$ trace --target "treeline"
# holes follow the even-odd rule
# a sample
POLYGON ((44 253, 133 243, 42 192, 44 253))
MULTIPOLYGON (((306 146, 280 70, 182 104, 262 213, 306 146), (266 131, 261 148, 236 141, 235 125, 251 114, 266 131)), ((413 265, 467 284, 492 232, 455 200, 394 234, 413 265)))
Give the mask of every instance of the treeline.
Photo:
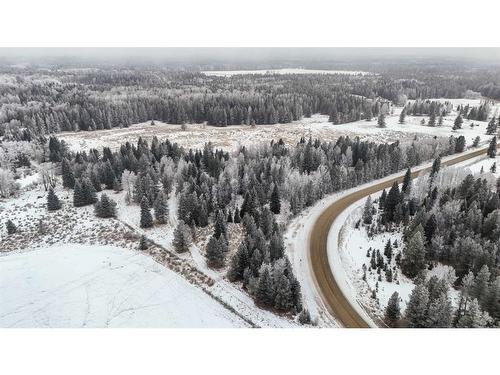
MULTIPOLYGON (((215 77, 193 72, 176 72, 159 70, 141 71, 128 69, 46 70, 24 70, 15 75, 11 72, 7 79, 0 84, 0 136, 15 140, 30 140, 38 136, 66 131, 88 131, 129 126, 136 123, 154 120, 175 124, 207 122, 210 126, 247 125, 286 123, 319 113, 330 116, 332 122, 339 124, 377 116, 387 102, 404 105, 408 99, 435 97, 461 97, 465 91, 451 92, 430 90, 427 83, 412 79, 396 79, 390 75, 369 75, 321 74, 299 75, 241 75, 229 77, 215 77)), ((416 111, 427 112, 428 105, 423 102, 416 111)))
POLYGON ((449 114, 453 108, 453 105, 449 102, 445 102, 426 100, 417 100, 410 102, 408 102, 404 108, 405 113, 408 115, 418 116, 425 115, 444 116, 449 114))
POLYGON ((475 106, 470 106, 469 104, 465 105, 460 105, 457 107, 457 111, 461 116, 471 120, 483 121, 487 121, 489 114, 491 110, 491 102, 484 102, 477 107, 475 106))

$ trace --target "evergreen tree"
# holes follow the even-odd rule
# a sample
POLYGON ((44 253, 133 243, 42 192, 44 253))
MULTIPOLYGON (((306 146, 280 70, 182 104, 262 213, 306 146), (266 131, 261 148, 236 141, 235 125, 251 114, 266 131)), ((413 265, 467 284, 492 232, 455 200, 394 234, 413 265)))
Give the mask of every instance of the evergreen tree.
POLYGON ((87 178, 83 178, 82 181, 81 188, 81 192, 83 199, 84 205, 88 205, 93 204, 97 202, 97 198, 96 191, 93 185, 89 179, 87 178))
POLYGON ((408 168, 405 174, 403 181, 402 188, 401 190, 404 194, 409 195, 411 191, 412 179, 411 172, 411 168, 408 168))
POLYGON ((409 241, 405 247, 403 251, 402 268, 404 274, 411 278, 416 277, 419 272, 425 268, 425 251, 423 237, 421 231, 416 231, 409 241))
POLYGON ((289 311, 293 307, 292 294, 290 283, 287 277, 283 273, 278 280, 277 283, 274 301, 274 307, 279 310, 285 311, 289 311))
POLYGON ((163 191, 159 193, 158 193, 157 197, 153 205, 155 218, 157 223, 160 224, 166 224, 168 220, 168 212, 169 214, 168 203, 167 198, 165 193, 163 191))
POLYGON ((143 228, 149 228, 153 226, 153 219, 150 211, 149 204, 148 200, 146 196, 143 196, 140 203, 140 210, 141 208, 140 217, 140 227, 143 228))
POLYGON ((486 134, 489 135, 495 135, 497 132, 497 125, 495 117, 492 117, 492 118, 488 124, 486 134))
POLYGON ((453 130, 457 130, 462 128, 463 120, 462 116, 459 114, 456 118, 454 122, 453 130))
POLYGON ((400 114, 399 118, 399 122, 400 124, 404 124, 405 122, 406 112, 406 108, 403 108, 400 114))
POLYGON ((225 216, 222 210, 217 210, 215 218, 214 227, 214 237, 218 239, 220 239, 222 235, 224 240, 227 241, 227 230, 225 216))
POLYGON ((259 278, 257 285, 256 294, 256 302, 263 306, 273 306, 274 300, 274 288, 270 271, 268 265, 262 265, 259 278))
POLYGON ((63 187, 73 189, 75 185, 75 178, 71 167, 67 158, 63 158, 62 161, 61 166, 61 170, 63 185, 63 187))
POLYGON ((281 206, 279 192, 276 184, 275 184, 271 195, 270 206, 270 210, 275 214, 279 214, 281 209, 281 206))
POLYGON ((73 193, 73 203, 74 207, 80 207, 86 205, 85 197, 84 197, 81 184, 78 180, 77 182, 76 180, 73 193))
POLYGON ((386 244, 384 250, 384 255, 388 258, 389 262, 392 258, 392 248, 390 239, 389 239, 386 244))
POLYGON ((382 113, 380 113, 380 114, 377 121, 377 126, 380 128, 385 128, 386 126, 385 115, 382 113))
POLYGON ((447 295, 447 292, 442 292, 439 297, 434 300, 430 302, 428 309, 427 316, 427 321, 425 326, 431 328, 447 328, 451 326, 452 322, 453 311, 451 303, 447 295))
POLYGON ((6 226, 7 232, 10 236, 11 235, 17 232, 17 226, 9 219, 8 221, 7 219, 6 226))
POLYGON ((373 218, 373 204, 371 198, 371 196, 367 196, 369 197, 366 199, 363 211, 363 216, 362 214, 363 222, 364 224, 368 225, 372 224, 373 218))
POLYGON ((400 319, 401 315, 401 313, 399 301, 400 298, 398 293, 394 292, 391 296, 388 302, 388 304, 385 311, 385 321, 388 326, 393 327, 394 327, 396 322, 400 319))
POLYGON ((97 217, 106 218, 116 217, 116 202, 109 198, 106 194, 102 193, 101 195, 101 199, 95 203, 94 208, 95 214, 97 217))
POLYGON ((490 322, 490 318, 488 314, 482 311, 477 300, 478 299, 473 299, 465 312, 459 319, 457 323, 457 327, 462 328, 482 328, 486 326, 490 322))
POLYGON ((185 223, 181 219, 174 231, 173 245, 176 251, 180 253, 188 251, 191 244, 191 237, 189 233, 189 230, 185 223))
POLYGON ((214 234, 209 240, 206 248, 206 252, 207 262, 210 267, 215 268, 220 268, 224 266, 225 260, 225 253, 222 247, 221 241, 225 243, 225 238, 223 237, 217 238, 214 234))
POLYGON ((47 209, 50 211, 55 211, 60 209, 61 207, 61 203, 59 199, 55 193, 52 187, 50 187, 48 191, 47 200, 47 209))
POLYGON ((238 208, 236 208, 234 214, 234 223, 239 223, 241 222, 240 213, 238 208))
POLYGON ((496 156, 497 150, 497 139, 495 135, 490 142, 487 152, 488 157, 493 158, 497 157, 496 156))
POLYGON ((429 295, 427 287, 423 284, 420 284, 415 286, 415 287, 411 293, 409 299, 405 313, 405 317, 408 321, 410 327, 415 328, 425 328, 427 325, 427 310, 429 299, 429 295))

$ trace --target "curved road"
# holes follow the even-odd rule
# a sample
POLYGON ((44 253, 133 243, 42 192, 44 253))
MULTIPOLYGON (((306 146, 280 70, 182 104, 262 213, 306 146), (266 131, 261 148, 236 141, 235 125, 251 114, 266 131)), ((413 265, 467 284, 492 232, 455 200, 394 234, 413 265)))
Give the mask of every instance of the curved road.
MULTIPOLYGON (((404 171, 402 173, 393 178, 385 179, 381 182, 375 182, 371 185, 344 196, 339 199, 325 209, 317 219, 311 231, 310 238, 310 246, 309 253, 313 276, 315 280, 321 296, 330 313, 345 327, 350 328, 369 328, 369 324, 362 318, 343 293, 336 281, 330 267, 328 259, 327 246, 328 234, 331 226, 338 216, 349 206, 359 200, 386 188, 390 188, 395 181, 402 182, 404 175, 404 171)), ((487 147, 475 151, 461 154, 443 161, 442 165, 453 165, 486 153, 487 147)), ((417 168, 412 173, 412 177, 416 177, 420 172, 430 170, 431 166, 417 168)))

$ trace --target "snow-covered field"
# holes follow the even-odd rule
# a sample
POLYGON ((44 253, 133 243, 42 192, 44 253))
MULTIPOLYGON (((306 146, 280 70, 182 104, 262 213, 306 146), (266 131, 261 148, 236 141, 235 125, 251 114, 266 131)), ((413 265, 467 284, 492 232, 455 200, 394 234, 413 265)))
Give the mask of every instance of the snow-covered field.
MULTIPOLYGON (((19 286, 30 282, 30 273, 37 269, 35 265, 29 270, 14 277, 4 277, 7 264, 13 264, 13 268, 25 268, 24 262, 47 262, 63 253, 61 249, 67 249, 66 254, 76 255, 75 264, 54 262, 63 269, 74 269, 79 262, 88 262, 96 254, 97 261, 101 260, 100 249, 119 248, 122 253, 129 252, 125 258, 116 260, 117 264, 126 260, 144 268, 144 274, 164 270, 166 275, 174 274, 197 293, 209 298, 220 308, 237 317, 233 326, 240 327, 243 321, 246 326, 269 327, 296 327, 300 325, 288 317, 258 308, 248 294, 237 285, 224 280, 225 271, 214 271, 207 267, 200 243, 196 241, 187 254, 176 254, 172 246, 172 233, 176 223, 176 200, 173 196, 169 201, 170 219, 168 224, 145 230, 139 227, 139 206, 127 205, 124 198, 125 192, 118 193, 106 192, 118 205, 118 217, 114 219, 100 219, 94 216, 92 205, 75 209, 72 205, 72 193, 58 186, 56 192, 63 204, 62 210, 49 213, 46 208, 46 193, 42 186, 36 184, 36 173, 20 181, 22 189, 18 197, 0 202, 0 222, 2 226, 0 233, 0 302, 0 326, 12 325, 16 322, 2 320, 2 316, 11 314, 12 310, 25 304, 38 303, 38 314, 51 314, 58 308, 35 301, 37 289, 32 292, 19 286), (141 233, 154 242, 145 253, 136 253, 141 233), (8 236, 2 225, 10 218, 18 228, 18 233, 8 236), (70 251, 74 246, 86 249, 89 259, 80 259, 80 253, 70 251), (8 292, 13 302, 7 306, 3 301, 8 292), (29 255, 43 249, 40 256, 29 255), (151 270, 153 262, 159 267, 151 270), (16 305, 15 296, 19 298, 16 305), (55 248, 60 250, 45 250, 55 248)), ((177 320, 180 326, 228 326, 234 320, 215 321, 204 315, 218 315, 209 309, 197 308, 193 302, 192 314, 199 316, 190 320, 177 320)), ((115 321, 109 326, 176 326, 176 321, 167 322, 156 317, 149 325, 146 315, 115 321)), ((111 276, 102 274, 102 277, 89 280, 89 287, 98 289, 98 283, 115 283, 111 276)), ((64 321, 52 321, 52 326, 82 326, 82 320, 71 320, 61 317, 64 321)), ((115 265, 107 271, 111 273, 124 268, 134 272, 140 272, 130 264, 115 265)), ((172 318, 182 314, 183 310, 175 311, 176 303, 169 306, 172 318)), ((101 313, 96 317, 91 326, 104 326, 101 313)), ((139 308, 144 301, 134 294, 133 307, 139 308)), ((89 301, 94 306, 100 306, 109 302, 99 297, 97 302, 89 301)), ((24 319, 25 326, 36 327, 35 322, 24 319)), ((159 281, 154 281, 152 288, 159 288, 159 281)), ((75 303, 74 308, 85 307, 82 303, 75 303)), ((159 307, 153 314, 160 314, 163 307, 159 307)), ((148 298, 149 291, 145 290, 144 298, 148 298)), ((121 280, 127 276, 115 276, 121 280)), ((183 292, 191 293, 185 287, 183 292)), ((172 290, 172 295, 176 295, 176 290, 172 290)), ((94 298, 97 294, 93 293, 90 297, 94 298)))
POLYGON ((129 327, 249 327, 248 323, 224 307, 200 289, 188 283, 185 279, 156 262, 151 258, 138 252, 113 246, 94 246, 70 244, 26 251, 22 253, 0 256, 0 327, 129 327))
POLYGON ((283 68, 281 69, 272 69, 250 70, 234 70, 212 71, 202 71, 202 73, 208 76, 213 76, 228 77, 236 75, 251 74, 261 75, 270 74, 336 74, 359 75, 369 75, 374 73, 361 71, 339 70, 318 70, 312 69, 290 68, 283 68))
MULTIPOLYGON (((443 126, 431 127, 419 124, 423 118, 428 122, 428 116, 406 116, 406 124, 399 124, 398 120, 402 107, 394 107, 394 112, 386 117, 387 128, 378 128, 376 117, 371 121, 362 120, 346 124, 336 125, 328 121, 328 116, 318 114, 288 124, 260 125, 253 128, 245 125, 236 125, 225 127, 217 127, 200 124, 188 124, 186 132, 182 130, 180 125, 167 124, 157 121, 153 127, 149 122, 132 125, 127 128, 119 128, 89 132, 73 132, 61 133, 57 136, 68 143, 70 149, 77 151, 106 146, 116 149, 126 141, 135 142, 140 137, 149 141, 156 135, 160 140, 168 139, 186 148, 201 148, 206 142, 212 142, 216 147, 231 151, 243 145, 248 146, 255 143, 281 139, 288 145, 294 145, 303 137, 312 137, 331 142, 341 136, 359 137, 363 140, 370 140, 376 142, 410 141, 417 137, 422 138, 458 136, 463 135, 469 146, 477 135, 484 142, 492 136, 485 136, 487 122, 464 120, 462 129, 456 131, 452 130, 454 120, 457 114, 455 110, 444 118, 443 126), (471 122, 476 125, 471 129, 471 122)), ((443 101, 447 100, 455 105, 467 103, 476 106, 480 104, 480 99, 436 99, 443 101)), ((500 113, 500 104, 497 103, 490 114, 500 113)))

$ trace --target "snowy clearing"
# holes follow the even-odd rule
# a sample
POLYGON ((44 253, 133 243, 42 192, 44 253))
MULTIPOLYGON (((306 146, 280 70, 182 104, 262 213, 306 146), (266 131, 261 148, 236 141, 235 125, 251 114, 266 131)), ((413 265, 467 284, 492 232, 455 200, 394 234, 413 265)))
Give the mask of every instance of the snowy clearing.
POLYGON ((277 74, 334 74, 357 75, 370 75, 374 73, 361 71, 339 70, 318 70, 312 69, 290 68, 283 68, 281 69, 275 69, 247 70, 240 70, 206 71, 200 72, 208 76, 228 77, 236 75, 250 75, 254 74, 256 75, 277 74))
MULTIPOLYGON (((210 142, 216 147, 229 151, 234 150, 241 146, 248 146, 261 142, 282 139, 288 145, 294 145, 303 137, 317 138, 326 141, 332 141, 342 136, 358 137, 362 140, 370 140, 376 142, 412 141, 416 137, 424 138, 457 136, 464 135, 469 146, 478 135, 483 143, 492 137, 485 135, 488 122, 474 121, 465 119, 461 130, 452 130, 454 120, 457 114, 454 109, 449 115, 444 117, 443 126, 431 127, 419 124, 423 118, 428 122, 428 116, 407 116, 404 124, 399 124, 398 120, 402 107, 394 107, 394 112, 386 117, 387 128, 378 128, 376 117, 370 121, 362 120, 345 124, 335 125, 328 121, 328 116, 318 114, 288 124, 260 125, 253 127, 242 125, 235 125, 224 127, 217 127, 200 124, 187 124, 187 130, 183 131, 180 125, 167 124, 156 120, 154 126, 148 122, 133 125, 127 128, 118 128, 88 132, 67 132, 58 134, 58 138, 65 141, 73 151, 80 151, 92 148, 100 149, 105 146, 116 149, 126 142, 136 142, 139 137, 150 141, 155 135, 161 140, 168 139, 186 148, 202 148, 205 143, 210 142), (476 126, 470 127, 473 122, 476 126)), ((448 100, 454 105, 467 103, 476 106, 480 103, 480 99, 433 99, 437 100, 448 100)), ((490 114, 500 113, 500 104, 496 103, 490 114)))
POLYGON ((248 327, 247 323, 218 303, 200 289, 188 283, 181 277, 141 253, 112 246, 90 246, 70 244, 63 246, 50 247, 0 257, 0 301, 0 327, 66 327, 70 328, 89 327, 221 327, 248 327))

